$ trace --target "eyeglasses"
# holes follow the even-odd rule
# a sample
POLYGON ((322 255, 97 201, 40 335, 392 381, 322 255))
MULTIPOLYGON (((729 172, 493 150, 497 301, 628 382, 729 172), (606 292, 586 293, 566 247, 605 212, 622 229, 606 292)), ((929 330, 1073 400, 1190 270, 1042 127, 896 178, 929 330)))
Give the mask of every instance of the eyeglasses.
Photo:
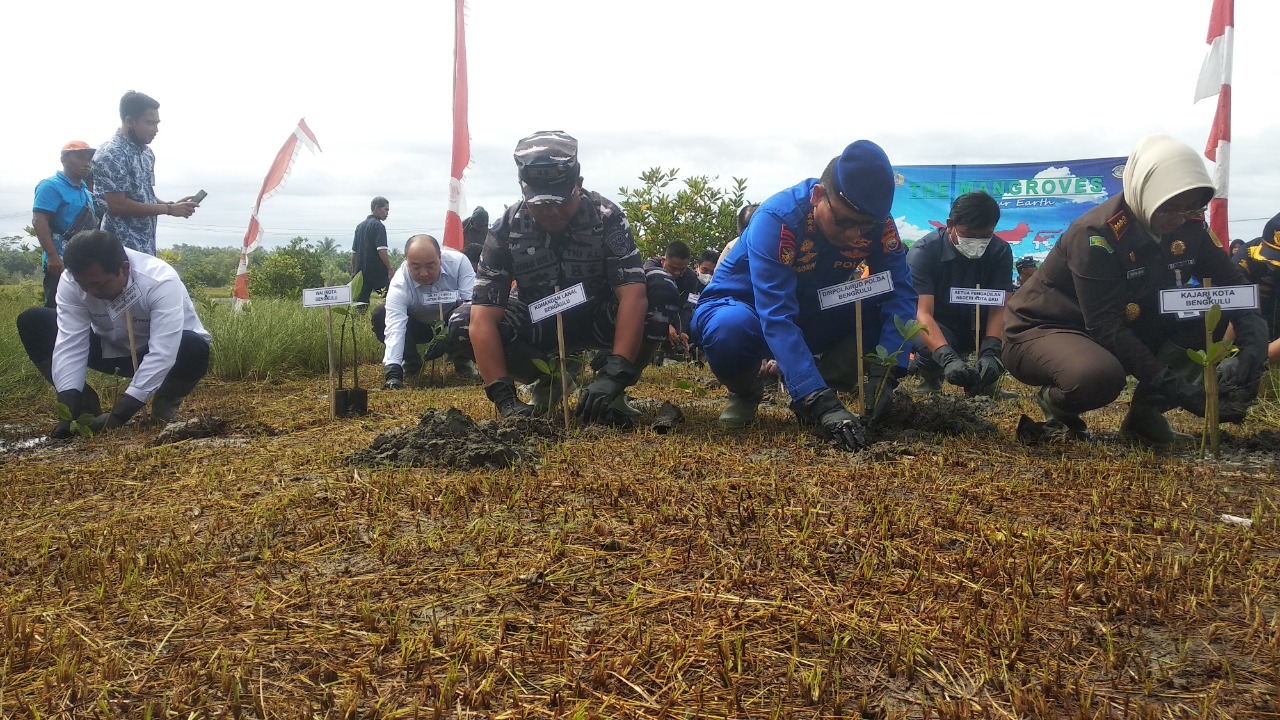
POLYGON ((860 234, 865 234, 880 225, 880 221, 874 220, 864 220, 848 218, 841 218, 835 211, 829 195, 823 196, 831 210, 833 224, 839 229, 843 231, 858 230, 860 234))
POLYGON ((1202 207, 1184 210, 1170 210, 1161 208, 1155 211, 1152 215, 1162 215, 1166 217, 1178 216, 1185 220, 1202 220, 1209 207, 1207 205, 1202 207))

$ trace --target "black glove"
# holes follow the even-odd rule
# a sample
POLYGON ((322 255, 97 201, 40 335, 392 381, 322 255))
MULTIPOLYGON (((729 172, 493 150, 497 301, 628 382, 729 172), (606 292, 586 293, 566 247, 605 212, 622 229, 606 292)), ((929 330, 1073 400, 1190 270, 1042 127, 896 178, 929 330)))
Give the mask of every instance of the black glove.
POLYGON ((976 382, 977 374, 973 369, 967 366, 961 357, 948 345, 944 345, 931 353, 932 357, 942 368, 943 375, 948 383, 962 388, 968 388, 976 382))
POLYGON ((899 383, 892 373, 892 369, 880 366, 873 366, 868 371, 868 382, 865 390, 870 419, 875 422, 884 419, 889 413, 892 406, 894 391, 899 383))
POLYGON ((1153 388, 1168 399, 1174 406, 1179 407, 1201 417, 1204 416, 1205 401, 1204 386, 1188 382, 1178 377, 1167 365, 1150 382, 1153 388))
POLYGON ((504 377, 485 386, 485 391, 488 398, 493 402, 501 417, 505 418, 516 417, 533 417, 535 413, 534 407, 522 402, 517 398, 514 383, 510 378, 504 377))
POLYGON ((403 367, 399 364, 389 364, 384 367, 384 381, 383 390, 398 390, 404 388, 403 367))
POLYGON ((1235 343, 1238 348, 1237 354, 1222 361, 1219 365, 1217 371, 1219 381, 1226 385, 1233 385, 1248 389, 1251 385, 1256 394, 1256 385, 1264 373, 1268 350, 1268 330, 1267 323, 1260 315, 1249 313, 1233 318, 1232 325, 1235 332, 1235 343))
POLYGON ((625 389, 638 381, 640 373, 630 361, 620 355, 610 354, 599 370, 594 381, 581 390, 575 410, 575 416, 588 422, 596 422, 603 418, 608 407, 625 389))
POLYGON ((49 437, 53 439, 64 439, 72 437, 70 426, 72 421, 78 417, 80 410, 82 392, 78 390, 68 390, 57 393, 57 402, 67 409, 70 419, 60 419, 49 437))
POLYGON ((432 361, 440 358, 448 354, 449 350, 448 343, 442 339, 431 341, 423 357, 424 361, 432 361))
POLYGON ((999 338, 987 337, 982 340, 978 354, 975 386, 985 388, 995 384, 999 380, 1005 369, 1001 359, 1002 347, 1003 343, 999 338))
POLYGON ((825 388, 791 404, 791 409, 803 423, 816 425, 822 438, 832 441, 837 449, 848 451, 855 451, 868 447, 868 442, 858 418, 844 407, 834 391, 829 388, 825 388))
POLYGON ((121 427, 129 421, 141 408, 145 406, 145 402, 139 400, 126 393, 121 393, 110 412, 99 415, 90 422, 90 428, 96 434, 121 427))

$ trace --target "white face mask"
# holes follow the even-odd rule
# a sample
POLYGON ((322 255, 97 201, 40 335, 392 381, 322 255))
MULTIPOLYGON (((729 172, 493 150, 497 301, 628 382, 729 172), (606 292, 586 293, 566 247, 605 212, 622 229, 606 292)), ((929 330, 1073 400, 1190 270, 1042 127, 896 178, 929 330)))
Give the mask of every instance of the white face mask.
POLYGON ((992 239, 991 237, 981 238, 970 238, 959 236, 957 233, 956 238, 957 243, 956 247, 960 254, 969 259, 979 259, 984 253, 992 239))

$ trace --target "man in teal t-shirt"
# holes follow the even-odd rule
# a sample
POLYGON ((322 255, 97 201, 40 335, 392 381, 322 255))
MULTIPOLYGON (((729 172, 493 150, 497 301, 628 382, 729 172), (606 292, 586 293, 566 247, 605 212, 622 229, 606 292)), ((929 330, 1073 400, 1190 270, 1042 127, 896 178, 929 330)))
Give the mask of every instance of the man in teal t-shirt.
POLYGON ((97 228, 98 222, 92 196, 86 182, 90 174, 91 163, 95 150, 83 141, 72 141, 63 146, 61 153, 62 171, 36 185, 33 207, 33 228, 44 253, 44 299, 46 307, 55 307, 57 285, 63 270, 62 251, 65 244, 77 231, 97 228))

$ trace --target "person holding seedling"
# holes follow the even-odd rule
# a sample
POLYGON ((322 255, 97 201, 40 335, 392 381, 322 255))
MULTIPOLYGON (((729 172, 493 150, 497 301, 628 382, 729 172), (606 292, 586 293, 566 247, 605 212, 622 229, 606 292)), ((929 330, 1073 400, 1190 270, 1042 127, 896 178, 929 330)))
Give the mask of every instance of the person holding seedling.
POLYGON ((374 335, 384 344, 384 389, 403 389, 405 377, 414 377, 422 370, 424 358, 418 349, 419 344, 430 344, 425 359, 429 361, 452 353, 455 372, 461 377, 475 377, 475 368, 469 359, 456 353, 442 334, 454 309, 471 299, 476 277, 469 260, 463 253, 440 245, 432 235, 416 234, 406 242, 403 262, 392 278, 385 303, 370 314, 374 335))
POLYGON ((916 319, 927 331, 917 335, 915 370, 921 381, 916 392, 927 394, 941 392, 943 381, 964 389, 969 396, 1000 397, 999 382, 1004 373, 1001 357, 1004 333, 1003 306, 977 306, 952 303, 952 288, 978 288, 1012 293, 1013 257, 1009 244, 993 237, 1001 211, 994 198, 984 192, 973 192, 959 196, 951 207, 946 226, 927 234, 915 243, 907 255, 913 286, 919 296, 916 319), (975 352, 974 362, 966 363, 963 356, 975 352), (976 327, 979 313, 982 327, 976 327))
POLYGON ((80 231, 66 245, 63 256, 66 269, 57 291, 57 309, 33 308, 21 313, 16 325, 27 354, 42 376, 56 388, 58 401, 67 411, 51 435, 55 438, 71 437, 71 423, 88 414, 87 426, 95 433, 123 426, 151 399, 151 420, 168 423, 176 418, 180 405, 208 371, 211 337, 197 317, 192 300, 176 271, 161 259, 125 247, 119 238, 106 230, 80 231), (111 410, 103 413, 98 393, 85 381, 88 368, 133 379, 117 397, 111 410))
MULTIPOLYGON (((820 179, 814 177, 773 195, 759 206, 736 245, 724 255, 710 283, 702 292, 693 317, 694 337, 703 346, 709 367, 730 392, 728 404, 718 421, 725 427, 745 427, 752 422, 763 396, 762 359, 775 358, 792 401, 791 408, 802 423, 813 425, 840 449, 857 450, 868 444, 860 419, 845 407, 832 387, 851 389, 858 384, 855 329, 859 302, 824 307, 823 292, 860 278, 864 262, 873 274, 889 272, 893 290, 865 301, 863 335, 868 348, 901 349, 906 344, 900 324, 914 320, 917 308, 904 248, 890 213, 894 190, 893 170, 883 149, 868 140, 858 140, 829 162, 820 179)), ((901 351, 886 364, 870 363, 866 401, 873 419, 887 414, 898 378, 905 374, 907 358, 901 351)))
MULTIPOLYGON (((1124 167, 1123 192, 1074 221, 1023 288, 1013 296, 1006 309, 1004 363, 1015 379, 1040 388, 1036 397, 1047 422, 1082 440, 1089 435, 1081 414, 1116 400, 1131 374, 1138 382, 1121 433, 1159 446, 1189 443, 1193 438, 1173 430, 1163 413, 1177 406, 1203 417, 1206 402, 1202 368, 1190 359, 1186 349, 1205 347, 1205 318, 1202 313, 1161 313, 1160 290, 1245 284, 1242 270, 1228 258, 1205 224, 1204 210, 1215 190, 1198 151, 1168 136, 1151 136, 1139 142, 1124 167)), ((1256 396, 1267 353, 1266 324, 1256 310, 1227 310, 1222 313, 1234 329, 1238 354, 1223 361, 1217 370, 1222 420, 1239 421, 1256 396)))
POLYGON ((593 381, 581 391, 575 412, 583 421, 630 424, 638 412, 626 403, 625 388, 635 384, 676 317, 678 298, 675 285, 665 273, 647 277, 624 213, 614 202, 582 187, 577 140, 561 131, 541 131, 519 141, 513 153, 524 198, 507 209, 490 230, 483 249, 472 302, 461 306, 450 321, 450 337, 463 351, 472 353, 485 383, 485 392, 503 417, 526 416, 555 407, 561 391, 561 380, 546 372, 549 356, 557 350, 557 320, 554 316, 533 323, 528 306, 562 292, 580 287, 582 302, 562 312, 565 341, 569 350, 607 349, 593 381), (532 383, 533 407, 517 399, 514 381, 532 383))

